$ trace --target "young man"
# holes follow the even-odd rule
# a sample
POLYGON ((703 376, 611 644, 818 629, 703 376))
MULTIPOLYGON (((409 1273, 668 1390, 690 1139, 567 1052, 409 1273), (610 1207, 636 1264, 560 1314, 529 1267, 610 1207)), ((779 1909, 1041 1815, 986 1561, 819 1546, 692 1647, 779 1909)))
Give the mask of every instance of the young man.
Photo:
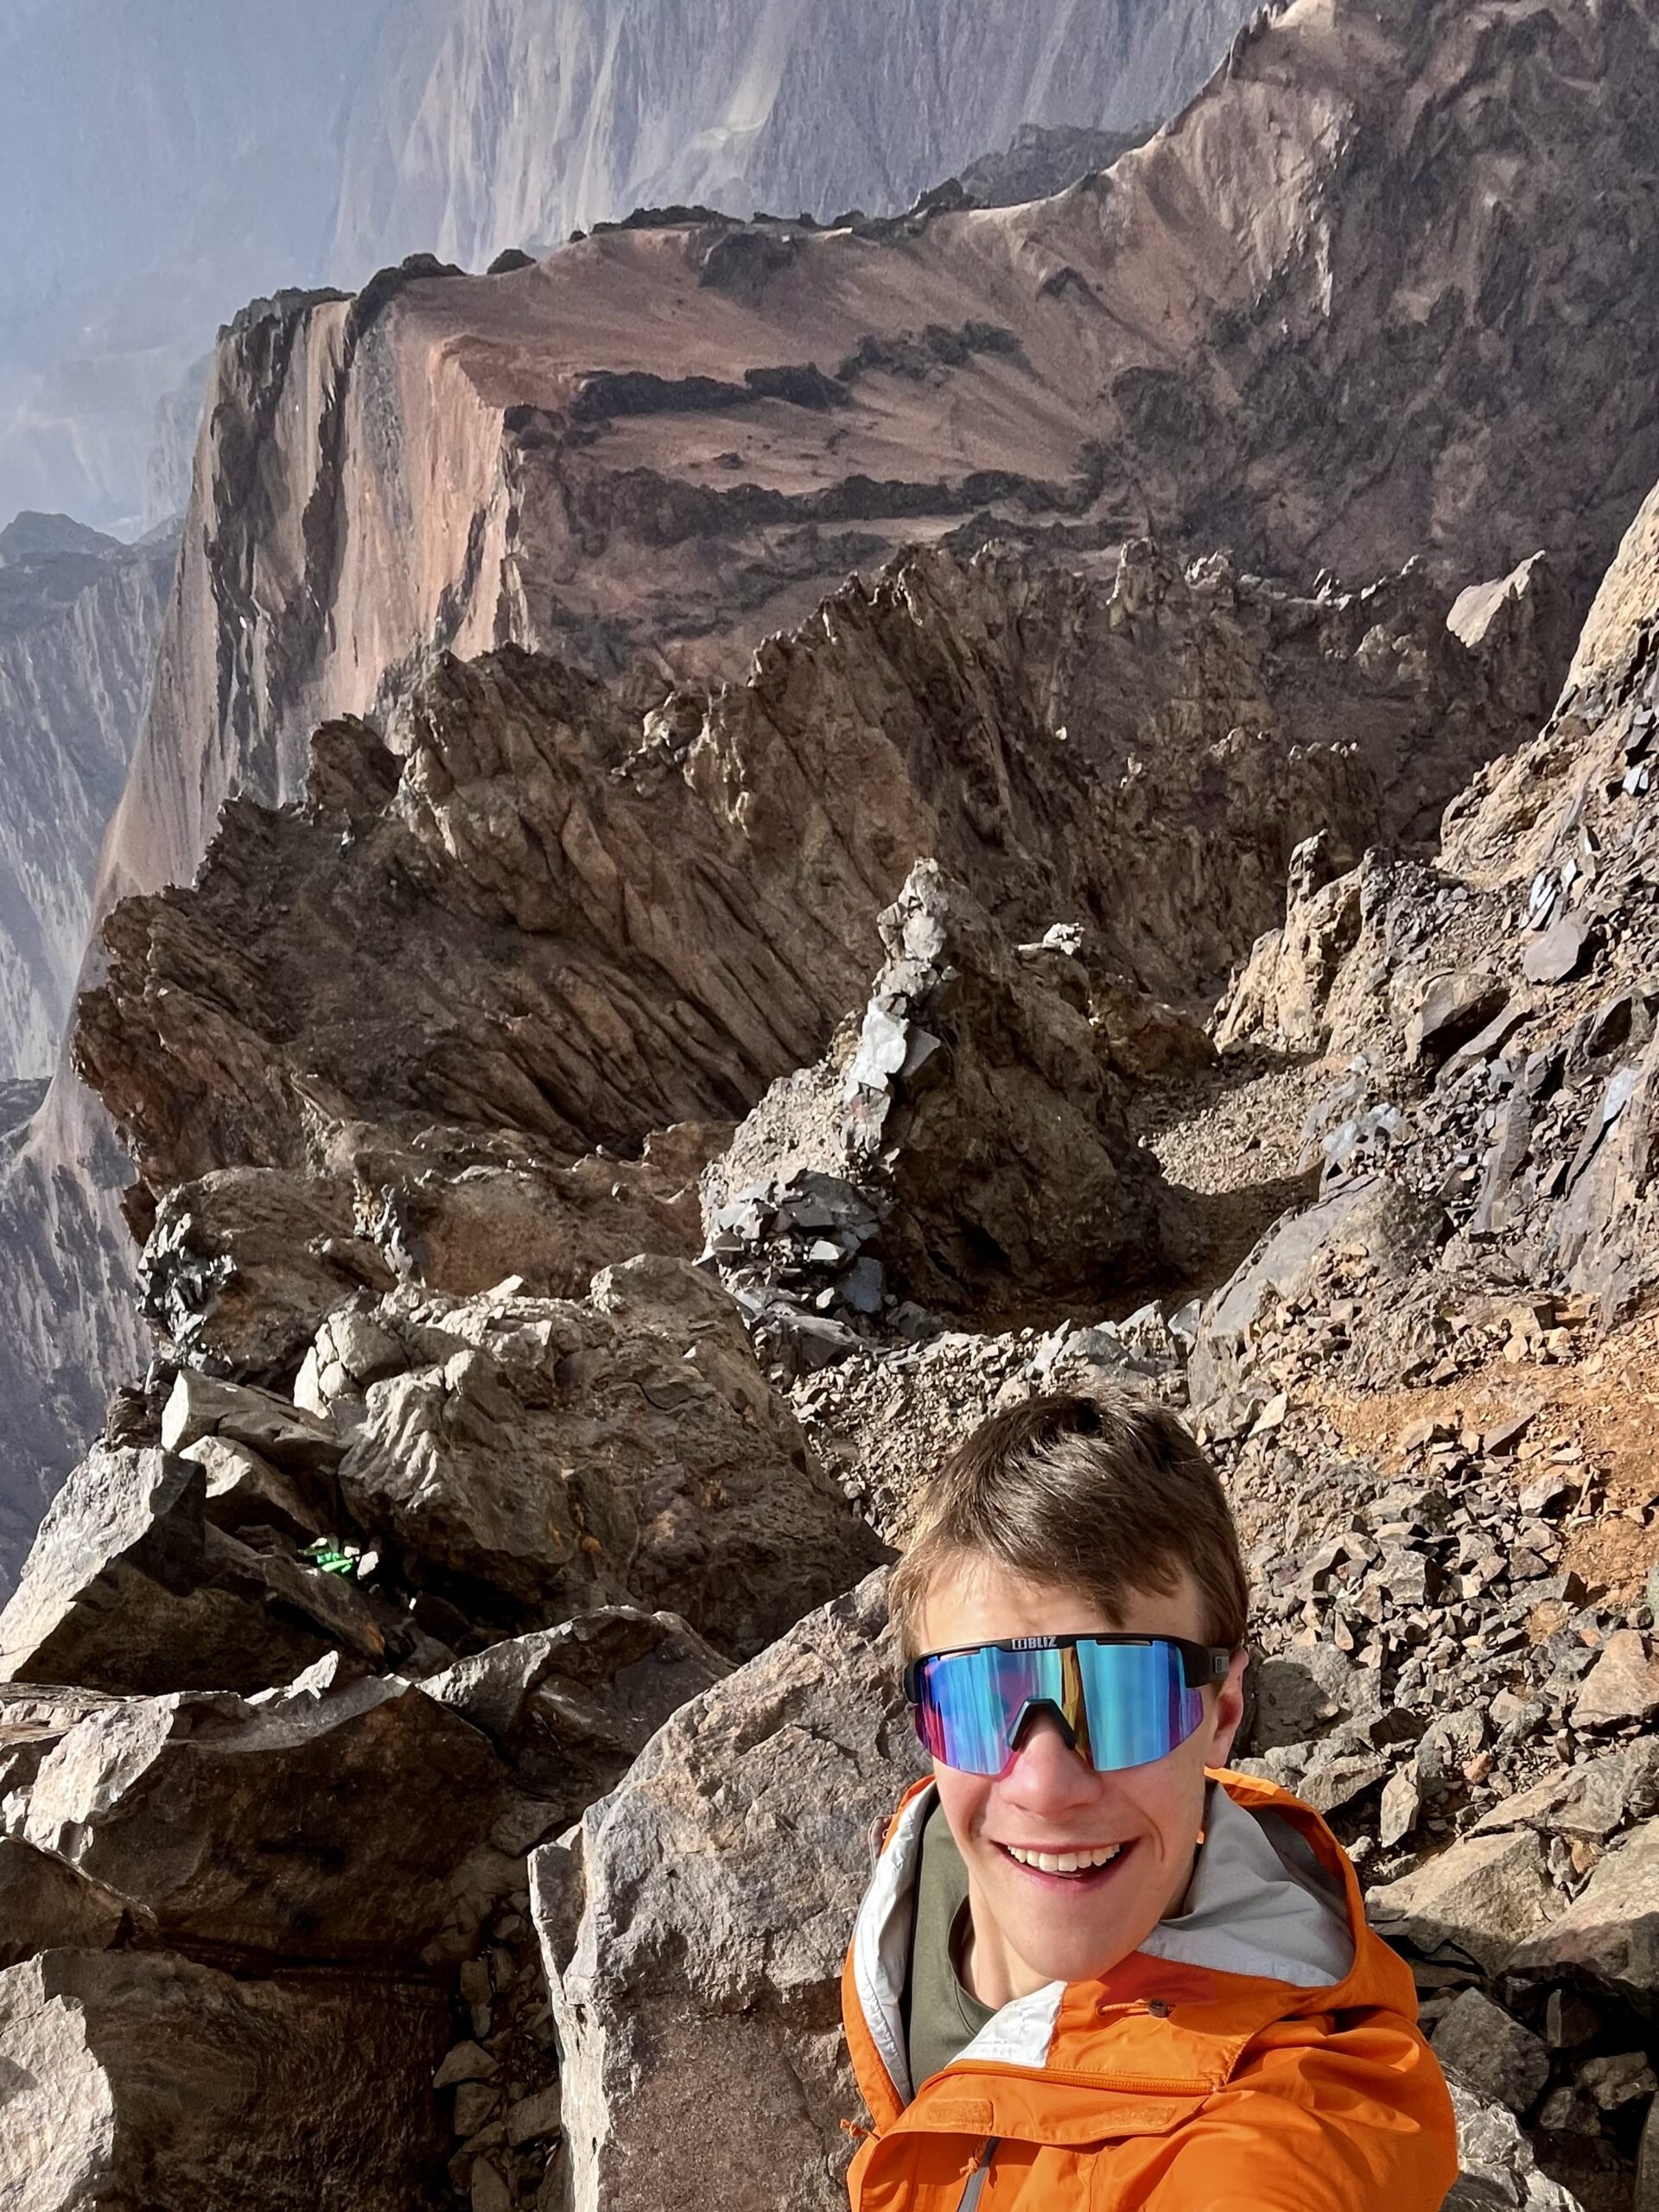
POLYGON ((853 2064, 874 2124, 850 2170, 853 2212, 1436 2212, 1457 2174, 1455 2126, 1442 2075, 1418 2031, 1410 1972, 1367 1928, 1353 1869, 1320 1817, 1278 1788, 1222 1770, 1242 1716, 1247 1589, 1236 1532, 1217 1475, 1173 1416, 1126 1396, 1039 1399, 992 1418, 936 1477, 891 1590, 918 1730, 935 1768, 900 1803, 861 1908, 842 1981, 853 2064))

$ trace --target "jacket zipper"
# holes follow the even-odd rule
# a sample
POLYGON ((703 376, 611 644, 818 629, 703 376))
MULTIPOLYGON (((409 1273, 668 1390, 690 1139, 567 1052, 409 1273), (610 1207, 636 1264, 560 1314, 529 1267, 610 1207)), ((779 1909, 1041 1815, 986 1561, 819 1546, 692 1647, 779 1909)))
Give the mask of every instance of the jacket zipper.
POLYGON ((980 2158, 968 2179, 963 2194, 958 2202, 957 2212, 976 2212, 988 2177, 992 2160, 1000 2143, 1000 2139, 991 2136, 987 2141, 980 2158))
POLYGON ((1034 2078, 1081 2088, 1137 2095, 1210 2096, 1222 2084, 1214 2079, 1140 2077, 1013 2065, 994 2061, 956 2062, 928 2079, 960 2078, 974 2074, 1029 2081, 1034 2078))

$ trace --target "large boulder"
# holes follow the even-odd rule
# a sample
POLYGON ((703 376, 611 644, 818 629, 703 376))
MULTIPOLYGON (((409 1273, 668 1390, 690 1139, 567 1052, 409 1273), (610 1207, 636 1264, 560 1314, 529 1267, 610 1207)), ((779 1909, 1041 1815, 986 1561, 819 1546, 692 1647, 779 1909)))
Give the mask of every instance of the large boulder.
POLYGON ((1632 1832, 1603 1858, 1578 1896, 1558 1917, 1524 1940, 1509 1960, 1510 1972, 1526 1980, 1573 1980, 1605 1996, 1619 1999, 1649 2019, 1659 2019, 1659 1819, 1649 1819, 1632 1832))
POLYGON ((423 1695, 457 1712, 490 1738, 519 1790, 532 1801, 538 1836, 575 1817, 610 1789, 668 1716, 732 1671, 728 1663, 677 1616, 615 1605, 578 1616, 553 1628, 491 1646, 422 1682, 423 1695))
POLYGON ((735 1306, 709 1276, 680 1261, 639 1259, 601 1274, 585 1303, 529 1298, 511 1283, 470 1302, 395 1294, 370 1318, 403 1348, 404 1366, 339 1403, 353 1440, 339 1475, 346 1506, 364 1529, 394 1544, 410 1576, 443 1590, 480 1617, 516 1629, 551 1622, 591 1604, 625 1601, 677 1611, 721 1649, 747 1655, 784 1630, 808 1607, 854 1584, 880 1557, 880 1546, 810 1455, 794 1418, 766 1386, 735 1306))
POLYGON ((0 1617, 0 1681, 74 1683, 110 1692, 149 1694, 183 1688, 249 1692, 288 1680, 342 1644, 372 1660, 386 1653, 386 1634, 359 1593, 303 1570, 289 1556, 257 1553, 213 1524, 207 1516, 207 1471, 199 1463, 155 1449, 98 1447, 72 1472, 42 1522, 15 1592, 0 1617))
MULTIPOLYGON (((1368 1274, 1390 1290, 1403 1289, 1434 1249, 1444 1226, 1444 1211, 1431 1200, 1382 1176, 1359 1176, 1274 1224, 1229 1281, 1205 1303, 1189 1362, 1190 1403, 1199 1414, 1217 1410, 1250 1389, 1261 1340, 1283 1306, 1311 1295, 1338 1268, 1358 1258, 1368 1274)), ((1407 1306, 1393 1300, 1379 1304, 1370 1337, 1380 1346, 1410 1326, 1407 1306)))
POLYGON ((654 1738, 619 1789, 532 1860, 532 1895, 564 2057, 563 2115, 576 2212, 660 2212, 664 2204, 732 2212, 838 2212, 848 2142, 838 2123, 857 2103, 840 2037, 838 1979, 857 1904, 871 1864, 871 1833, 924 1764, 906 1719, 880 1577, 804 1620, 780 1643, 677 1714, 654 1738), (728 2109, 734 2084, 741 2084, 741 2125, 709 2126, 709 2112, 728 2109))
POLYGON ((245 1979, 168 1952, 57 1949, 0 1972, 0 2159, 8 2212, 92 2212, 92 2207, 191 2207, 191 2212, 404 2212, 430 2199, 447 2147, 429 2083, 447 2042, 448 2005, 441 1987, 419 1977, 319 1973, 245 1979))
POLYGON ((510 1803, 509 1780, 487 1738, 449 1707, 398 1679, 346 1679, 331 1661, 295 1687, 251 1700, 221 1694, 182 1694, 127 1700, 92 1714, 66 1733, 42 1764, 29 1796, 23 1834, 29 1841, 150 1913, 166 1942, 293 1960, 453 1959, 465 1955, 482 1914, 509 1881, 510 1864, 489 1848, 490 1833, 510 1803))
POLYGON ((1501 1974, 1518 1955, 1518 1949, 1546 1921, 1558 1902, 1547 1874, 1540 1838, 1530 1830, 1465 1836, 1397 1878, 1370 1891, 1367 1900, 1369 1916, 1384 1937, 1426 1959, 1472 1963, 1490 1977, 1501 1974))
POLYGON ((1468 1987, 1460 1992, 1435 2029, 1431 2041, 1444 2069, 1456 2071, 1506 2109, 1520 2114, 1529 2110, 1549 2082, 1550 2054, 1542 2040, 1477 1988, 1468 1987))

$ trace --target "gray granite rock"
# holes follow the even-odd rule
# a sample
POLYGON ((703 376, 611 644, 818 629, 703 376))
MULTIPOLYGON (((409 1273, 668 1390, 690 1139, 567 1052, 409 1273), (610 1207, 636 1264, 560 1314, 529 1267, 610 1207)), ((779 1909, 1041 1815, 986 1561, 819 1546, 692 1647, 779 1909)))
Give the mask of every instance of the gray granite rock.
POLYGON ((616 1791, 532 1861, 534 1904, 564 2056, 564 2120, 576 2212, 658 2212, 665 2204, 773 2212, 779 2204, 840 2212, 848 2143, 837 2123, 856 2107, 839 2027, 838 1980, 855 1912, 871 1862, 871 1834, 925 1762, 906 1723, 880 1577, 870 1578, 668 1721, 616 1791), (746 2118, 741 2129, 709 2128, 706 2113, 741 2082, 746 2118))
POLYGON ((447 2039, 448 2006, 441 1988, 423 1979, 324 1973, 240 1978, 166 1951, 53 1950, 0 1972, 0 2164, 10 2212, 89 2212, 91 2206, 193 2207, 193 2212, 405 2212, 433 2186, 445 2148, 429 2084, 447 2039))

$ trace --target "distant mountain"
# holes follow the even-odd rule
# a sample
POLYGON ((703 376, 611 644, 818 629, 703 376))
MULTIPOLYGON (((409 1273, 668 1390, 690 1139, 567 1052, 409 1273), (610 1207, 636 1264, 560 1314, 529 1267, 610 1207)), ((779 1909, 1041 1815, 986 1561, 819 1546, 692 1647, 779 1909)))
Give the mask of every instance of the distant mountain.
MULTIPOLYGON (((423 249, 480 269, 504 245, 544 245, 642 204, 702 200, 735 210, 891 211, 1030 124, 1116 131, 1167 115, 1199 86, 1250 9, 1240 0, 1038 0, 989 12, 972 0, 9 0, 0 28, 0 511, 60 507, 127 536, 159 512, 147 480, 156 403, 178 390, 223 321, 251 295, 320 282, 359 286, 377 266, 423 249)), ((178 485, 178 408, 160 423, 162 498, 178 485)))
POLYGON ((23 513, 0 532, 0 1080, 50 1073, 84 947, 91 886, 105 827, 122 790, 149 689, 151 665, 175 562, 176 532, 130 548, 59 515, 23 513))

